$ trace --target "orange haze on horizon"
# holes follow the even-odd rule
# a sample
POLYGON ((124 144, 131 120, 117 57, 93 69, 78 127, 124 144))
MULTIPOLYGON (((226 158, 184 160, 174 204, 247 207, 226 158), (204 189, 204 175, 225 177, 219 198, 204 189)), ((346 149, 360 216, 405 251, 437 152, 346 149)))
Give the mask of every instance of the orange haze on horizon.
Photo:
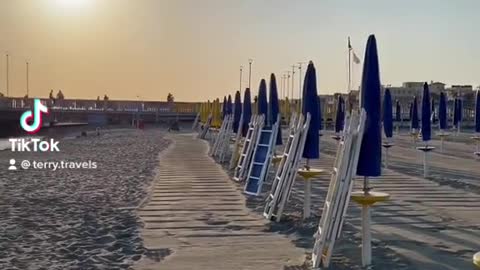
MULTIPOLYGON (((235 1, 213 0, 145 0, 139 1, 119 0, 2 0, 0 5, 0 92, 6 94, 5 77, 5 52, 10 54, 10 96, 24 96, 26 92, 25 61, 30 62, 30 96, 47 97, 51 88, 56 93, 60 88, 67 98, 94 98, 106 94, 112 99, 165 100, 170 91, 178 101, 203 101, 234 93, 239 87, 239 66, 244 65, 242 88, 247 87, 248 59, 253 57, 252 90, 255 96, 261 78, 268 78, 271 72, 276 73, 279 87, 282 75, 299 61, 313 60, 317 68, 319 94, 347 91, 347 36, 351 36, 353 46, 358 56, 363 60, 364 43, 370 33, 376 33, 379 49, 382 83, 398 85, 405 81, 442 81, 448 84, 475 84, 480 54, 473 44, 478 44, 477 37, 472 34, 476 9, 464 4, 439 3, 429 0, 421 4, 411 0, 391 4, 376 0, 374 9, 352 0, 338 1, 257 1, 251 0, 235 1), (451 4, 465 15, 449 21, 451 4), (419 13, 424 5, 431 10, 431 14, 419 13), (413 5, 420 5, 417 9, 407 8, 413 5), (447 42, 446 35, 456 42, 447 42)), ((360 64, 354 68, 353 86, 358 89, 361 69, 360 64)), ((298 68, 296 72, 294 97, 298 97, 298 68)))

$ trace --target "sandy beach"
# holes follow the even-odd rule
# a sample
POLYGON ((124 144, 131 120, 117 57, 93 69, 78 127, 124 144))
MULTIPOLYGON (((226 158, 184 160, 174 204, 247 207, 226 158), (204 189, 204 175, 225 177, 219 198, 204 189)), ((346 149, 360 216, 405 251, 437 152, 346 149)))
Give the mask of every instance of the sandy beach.
POLYGON ((125 129, 104 132, 99 136, 91 136, 60 141, 60 153, 13 153, 8 150, 0 152, 0 164, 6 168, 0 172, 0 269, 127 269, 145 253, 139 233, 140 222, 136 214, 136 209, 145 200, 158 163, 158 154, 170 144, 157 129, 142 131, 125 129), (96 161, 98 166, 96 169, 30 170, 7 171, 6 167, 11 157, 17 160, 58 161, 96 161))
MULTIPOLYGON (((374 209, 372 215, 372 231, 374 239, 372 244, 373 260, 372 269, 472 269, 471 257, 477 251, 480 232, 477 225, 480 221, 476 214, 480 208, 480 197, 478 193, 479 166, 470 152, 473 144, 466 139, 468 135, 463 134, 445 143, 445 153, 433 152, 430 159, 431 175, 428 179, 424 179, 421 153, 414 149, 410 137, 404 134, 394 138, 396 146, 390 150, 390 166, 378 180, 371 180, 375 190, 388 192, 392 197, 389 202, 378 204, 374 209)), ((296 247, 304 249, 308 261, 313 245, 313 235, 317 229, 330 179, 329 173, 319 177, 312 185, 312 217, 302 221, 303 201, 303 179, 297 177, 290 200, 284 212, 284 217, 281 223, 271 222, 268 231, 288 237, 296 247)), ((352 202, 349 208, 342 235, 335 247, 332 263, 329 269, 363 269, 361 265, 361 227, 360 208, 352 202)), ((336 142, 330 137, 333 133, 326 130, 321 139, 321 158, 310 162, 312 166, 330 171, 333 165, 336 148, 336 142)), ((258 197, 247 196, 246 205, 253 211, 259 214, 263 212, 265 198, 270 190, 274 169, 271 167, 269 180, 264 185, 262 195, 258 197)), ((361 178, 356 179, 356 189, 361 189, 361 178)), ((435 140, 430 143, 439 147, 439 141, 435 140)), ((243 191, 243 184, 237 184, 238 189, 243 191)), ((281 153, 283 146, 279 146, 276 153, 281 153)))

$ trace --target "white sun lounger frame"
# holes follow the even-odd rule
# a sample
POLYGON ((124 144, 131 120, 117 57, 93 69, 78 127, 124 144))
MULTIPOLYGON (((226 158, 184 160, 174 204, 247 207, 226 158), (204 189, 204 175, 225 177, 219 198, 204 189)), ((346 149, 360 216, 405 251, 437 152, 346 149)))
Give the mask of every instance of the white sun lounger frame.
POLYGON ((240 143, 242 136, 243 117, 243 113, 242 112, 240 119, 238 129, 236 135, 231 157, 229 167, 230 171, 231 170, 235 168, 237 164, 237 154, 240 143))
POLYGON ((198 126, 200 115, 200 113, 197 113, 197 114, 192 125, 192 131, 196 131, 196 130, 198 126))
POLYGON ((207 134, 209 131, 211 125, 212 119, 212 114, 210 114, 207 119, 206 123, 204 125, 202 131, 201 129, 197 137, 197 138, 204 139, 205 139, 207 134))
POLYGON ((315 270, 322 264, 325 268, 329 265, 336 239, 340 237, 343 224, 349 203, 353 184, 353 179, 356 174, 356 172, 366 118, 366 114, 363 109, 360 115, 354 114, 349 118, 347 118, 344 136, 344 140, 339 144, 329 187, 325 201, 317 232, 314 235, 315 241, 312 253, 312 265, 315 270))
POLYGON ((303 150, 310 122, 310 116, 308 113, 304 122, 304 115, 293 116, 290 128, 289 136, 286 143, 284 152, 276 173, 270 194, 267 198, 264 211, 264 217, 270 220, 274 217, 276 222, 280 221, 285 206, 288 200, 291 191, 303 150))
POLYGON ((251 120, 249 124, 249 128, 247 132, 239 159, 236 167, 234 173, 233 179, 238 182, 238 181, 242 181, 245 179, 253 153, 255 146, 256 140, 260 130, 263 128, 264 122, 264 115, 254 115, 251 120))
POLYGON ((247 180, 244 187, 244 193, 247 194, 257 196, 261 193, 261 189, 268 171, 270 165, 271 159, 273 152, 273 147, 275 146, 277 137, 280 115, 278 115, 276 123, 270 127, 265 128, 265 127, 260 130, 255 143, 255 146, 251 161, 249 165, 248 172, 246 179, 247 180), (266 156, 263 162, 256 164, 255 159, 258 149, 267 147, 266 156), (248 185, 253 178, 256 178, 254 180, 258 181, 258 187, 255 193, 247 190, 248 185), (252 176, 254 165, 261 166, 261 171, 259 176, 257 177, 252 176), (262 145, 260 142, 263 133, 269 134, 268 142, 266 145, 262 145))

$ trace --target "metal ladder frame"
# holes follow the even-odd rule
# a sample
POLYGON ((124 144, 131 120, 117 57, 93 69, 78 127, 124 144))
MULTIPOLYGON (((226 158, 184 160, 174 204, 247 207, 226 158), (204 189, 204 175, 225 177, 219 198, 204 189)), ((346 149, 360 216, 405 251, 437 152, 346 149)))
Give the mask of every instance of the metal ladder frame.
POLYGON ((221 126, 215 139, 214 140, 213 146, 209 149, 208 155, 214 157, 220 143, 226 130, 226 125, 227 127, 229 117, 227 116, 222 122, 221 126))
POLYGON ((203 128, 199 133, 197 137, 197 138, 204 139, 205 139, 208 132, 210 128, 212 120, 212 114, 210 114, 207 119, 206 123, 205 123, 203 128))
POLYGON ((346 122, 344 140, 339 146, 336 157, 329 187, 322 214, 317 231, 314 235, 315 241, 312 253, 312 263, 314 268, 318 268, 322 262, 323 267, 328 267, 333 251, 335 240, 339 238, 347 210, 353 185, 353 179, 356 173, 362 139, 365 126, 366 113, 363 109, 360 116, 354 115, 346 122))
POLYGON ((225 161, 225 157, 227 153, 230 149, 230 141, 232 137, 234 116, 233 117, 233 113, 230 117, 228 124, 227 122, 226 132, 219 148, 220 153, 216 156, 218 157, 220 163, 224 163, 225 161))
POLYGON ((272 185, 270 193, 266 200, 263 214, 266 219, 271 220, 274 211, 277 205, 281 189, 279 186, 283 185, 284 180, 290 163, 291 163, 291 157, 290 153, 294 145, 297 145, 296 141, 298 136, 297 129, 298 129, 297 124, 296 114, 293 114, 290 120, 289 127, 289 133, 288 138, 285 144, 284 151, 282 155, 282 158, 277 169, 272 185))
POLYGON ((238 160, 237 161, 238 155, 237 155, 241 137, 242 139, 242 133, 243 117, 243 113, 242 113, 240 118, 239 125, 236 135, 234 146, 232 151, 232 155, 230 160, 229 169, 231 170, 235 168, 237 164, 238 160))
MULTIPOLYGON (((284 209, 290 197, 291 192, 297 175, 297 171, 302 157, 307 135, 311 117, 309 113, 307 113, 307 116, 300 130, 300 135, 297 147, 294 153, 292 165, 287 174, 286 190, 283 192, 275 218, 276 222, 280 222, 282 215, 284 209)), ((302 124, 302 122, 299 123, 302 124)))
POLYGON ((271 159, 273 152, 273 148, 275 145, 278 131, 279 115, 275 124, 270 127, 262 128, 259 133, 255 144, 255 148, 252 156, 252 160, 249 165, 248 173, 246 177, 246 182, 244 188, 244 193, 247 194, 257 196, 261 193, 261 190, 270 165, 271 159), (250 179, 254 176, 251 176, 254 166, 254 165, 261 165, 262 167, 259 177, 255 177, 258 181, 258 187, 255 193, 247 191, 247 188, 250 182, 250 179), (256 164, 255 159, 259 147, 267 147, 266 157, 262 164, 256 164), (269 144, 264 145, 260 144, 260 140, 262 136, 262 133, 270 133, 270 137, 268 143, 269 144))
POLYGON ((213 154, 213 156, 218 158, 221 154, 225 147, 225 141, 228 137, 229 140, 229 134, 230 136, 229 130, 231 127, 231 123, 232 117, 229 115, 227 115, 224 120, 226 123, 222 132, 219 138, 219 141, 215 150, 213 154))
POLYGON ((194 120, 192 127, 192 131, 195 131, 197 129, 200 116, 200 112, 199 114, 198 112, 194 120))
POLYGON ((238 163, 235 169, 233 179, 236 181, 244 181, 250 162, 253 152, 254 146, 259 129, 263 128, 264 120, 264 115, 255 115, 252 120, 249 124, 249 128, 245 138, 241 153, 239 158, 238 163))
MULTIPOLYGON (((290 172, 294 162, 295 154, 298 148, 304 123, 304 117, 300 114, 297 119, 297 114, 292 114, 290 122, 289 134, 280 163, 277 169, 272 185, 271 191, 266 200, 264 211, 264 217, 271 221, 273 216, 277 216, 279 212, 275 213, 278 209, 279 199, 283 197, 286 190, 287 181, 290 177, 290 172)), ((308 125, 310 120, 308 115, 308 125)))

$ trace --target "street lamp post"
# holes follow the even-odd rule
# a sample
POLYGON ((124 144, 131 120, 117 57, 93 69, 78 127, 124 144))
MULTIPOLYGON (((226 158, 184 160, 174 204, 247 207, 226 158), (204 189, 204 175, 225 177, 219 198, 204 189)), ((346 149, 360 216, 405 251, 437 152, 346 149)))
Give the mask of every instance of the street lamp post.
POLYGON ((7 52, 6 57, 6 96, 9 97, 9 55, 7 52))
MULTIPOLYGON (((292 65, 292 83, 291 88, 292 100, 293 102, 294 96, 294 80, 295 70, 296 66, 294 65, 292 65)), ((295 107, 297 107, 296 105, 295 107)))
POLYGON ((27 97, 29 97, 29 63, 30 62, 26 61, 26 87, 27 97))
POLYGON ((290 80, 291 74, 290 76, 290 71, 286 71, 286 77, 287 81, 286 90, 286 96, 289 97, 290 109, 289 107, 290 111, 292 109, 293 97, 291 96, 289 96, 290 84, 290 80))
POLYGON ((304 64, 304 62, 298 62, 299 76, 299 111, 301 110, 302 104, 302 95, 303 91, 302 86, 302 64, 304 64))

